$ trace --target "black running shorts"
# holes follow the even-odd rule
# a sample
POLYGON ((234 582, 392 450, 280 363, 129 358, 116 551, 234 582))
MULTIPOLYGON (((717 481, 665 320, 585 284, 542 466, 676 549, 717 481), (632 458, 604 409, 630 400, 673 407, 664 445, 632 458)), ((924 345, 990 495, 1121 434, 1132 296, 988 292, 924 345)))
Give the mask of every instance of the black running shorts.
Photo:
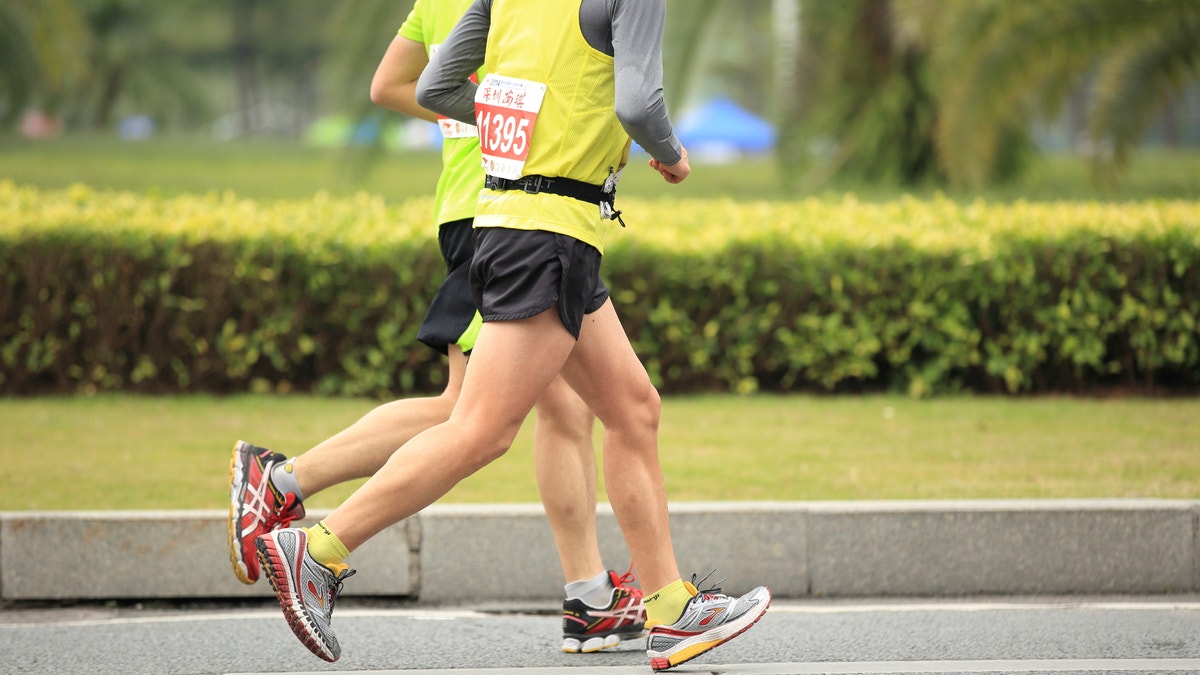
POLYGON ((572 237, 551 232, 488 227, 475 229, 475 253, 471 268, 471 293, 485 321, 517 320, 534 316, 557 304, 560 319, 566 329, 578 339, 583 316, 599 309, 610 295, 599 276, 601 254, 596 248, 572 237))
POLYGON ((476 306, 471 295, 469 276, 473 252, 472 235, 472 218, 442 223, 438 233, 439 246, 447 268, 446 276, 430 304, 417 336, 420 342, 445 354, 451 344, 459 344, 465 352, 469 352, 474 345, 477 328, 472 326, 476 315, 476 306))

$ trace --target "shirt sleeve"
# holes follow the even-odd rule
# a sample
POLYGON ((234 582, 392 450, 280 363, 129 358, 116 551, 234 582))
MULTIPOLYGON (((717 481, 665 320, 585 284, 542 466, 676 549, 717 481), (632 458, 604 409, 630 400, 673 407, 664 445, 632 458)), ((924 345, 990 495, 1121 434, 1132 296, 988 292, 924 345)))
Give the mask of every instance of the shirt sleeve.
POLYGON ((665 0, 613 0, 612 33, 616 94, 614 104, 617 116, 628 134, 655 159, 667 165, 675 164, 682 159, 682 147, 674 131, 664 100, 662 50, 665 21, 665 0))
POLYGON ((475 124, 474 100, 477 85, 468 78, 483 65, 490 22, 491 0, 475 0, 433 56, 418 80, 416 91, 417 102, 424 108, 465 123, 475 124))
POLYGON ((423 28, 421 11, 424 0, 416 0, 412 10, 399 29, 398 34, 403 37, 417 42, 424 43, 426 42, 423 28))

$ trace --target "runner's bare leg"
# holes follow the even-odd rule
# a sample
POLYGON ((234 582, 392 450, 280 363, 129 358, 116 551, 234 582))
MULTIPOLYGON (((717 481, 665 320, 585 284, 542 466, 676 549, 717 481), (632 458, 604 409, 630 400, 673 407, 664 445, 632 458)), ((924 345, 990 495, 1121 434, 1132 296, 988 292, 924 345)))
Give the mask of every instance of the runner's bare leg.
POLYGON ((447 420, 460 393, 467 360, 458 345, 450 345, 448 379, 446 387, 439 396, 401 399, 377 406, 349 427, 295 458, 295 472, 302 494, 309 496, 329 487, 349 480, 368 477, 380 469, 397 449, 422 431, 447 420))
POLYGON ((660 409, 659 395, 628 340, 612 303, 609 299, 599 310, 584 316, 579 341, 562 369, 563 378, 575 389, 604 425, 603 460, 607 494, 644 589, 659 589, 678 579, 679 575, 670 534, 668 507, 658 453, 657 437, 660 409))
POLYGON ((537 400, 553 380, 576 342, 562 326, 555 307, 538 315, 522 320, 484 323, 469 362, 458 402, 448 421, 424 431, 393 453, 384 466, 324 520, 350 552, 381 530, 412 515, 442 496, 458 482, 504 454, 537 400))
POLYGON ((598 546, 596 527, 596 464, 592 439, 594 416, 579 396, 559 377, 554 380, 536 405, 536 422, 534 432, 534 449, 537 483, 560 558, 566 583, 588 579, 604 572, 605 568, 598 546))

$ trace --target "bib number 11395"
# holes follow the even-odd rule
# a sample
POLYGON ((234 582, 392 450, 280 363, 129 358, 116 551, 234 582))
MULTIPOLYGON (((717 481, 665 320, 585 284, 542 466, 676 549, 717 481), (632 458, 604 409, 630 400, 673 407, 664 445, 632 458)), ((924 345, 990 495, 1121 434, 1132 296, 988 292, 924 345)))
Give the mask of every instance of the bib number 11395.
POLYGON ((475 100, 475 112, 483 159, 483 168, 487 174, 508 179, 521 178, 528 157, 531 137, 546 91, 546 85, 532 81, 489 74, 478 87, 475 100))

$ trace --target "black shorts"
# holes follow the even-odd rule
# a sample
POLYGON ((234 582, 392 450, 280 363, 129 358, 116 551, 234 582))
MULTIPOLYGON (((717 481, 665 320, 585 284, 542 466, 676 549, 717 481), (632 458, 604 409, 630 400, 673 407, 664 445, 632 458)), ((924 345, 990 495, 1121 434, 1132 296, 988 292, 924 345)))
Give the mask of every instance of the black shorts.
POLYGON ((466 353, 474 346, 475 330, 468 334, 476 315, 476 306, 471 296, 469 276, 473 254, 472 231, 472 218, 443 223, 438 230, 439 247, 447 267, 446 276, 429 306, 417 336, 420 342, 445 354, 450 344, 459 344, 466 353))
POLYGON ((599 276, 601 254, 596 248, 572 237, 551 232, 488 227, 475 229, 475 255, 471 267, 471 293, 484 321, 518 320, 534 316, 557 304, 560 319, 566 329, 578 339, 583 316, 599 309, 610 295, 599 276))

